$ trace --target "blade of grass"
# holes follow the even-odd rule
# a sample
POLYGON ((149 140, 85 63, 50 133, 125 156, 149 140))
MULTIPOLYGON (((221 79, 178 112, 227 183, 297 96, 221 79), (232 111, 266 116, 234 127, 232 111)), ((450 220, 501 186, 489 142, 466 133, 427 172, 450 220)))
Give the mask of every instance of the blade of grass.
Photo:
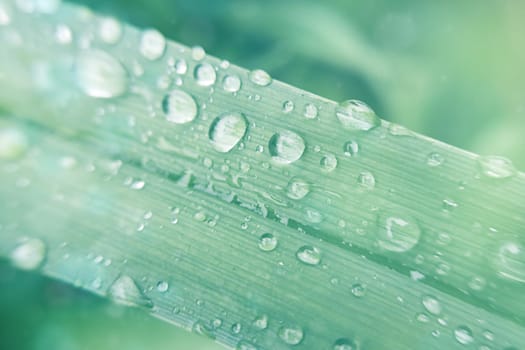
MULTIPOLYGON (((3 174, 2 198, 17 198, 2 208, 2 255, 10 256, 24 234, 42 239, 49 246, 43 272, 121 301, 117 289, 133 303, 152 307, 151 314, 216 338, 221 343, 237 347, 286 348, 297 342, 305 348, 325 348, 347 338, 366 348, 443 348, 463 347, 464 343, 522 346, 525 260, 522 244, 524 178, 507 163, 495 158, 481 158, 384 122, 368 131, 345 130, 336 116, 337 104, 276 81, 265 87, 254 83, 247 71, 211 57, 199 58, 200 52, 171 42, 158 61, 140 55, 141 32, 125 25, 117 45, 110 45, 98 36, 103 21, 85 9, 66 5, 53 15, 23 14, 7 1, 11 23, 0 29, 9 54, 0 57, 0 105, 18 116, 4 121, 7 138, 6 149, 20 148, 20 159, 6 161, 3 174), (116 58, 125 66, 124 85, 102 78, 103 85, 88 79, 89 84, 117 96, 109 100, 87 96, 79 70, 86 55, 111 62, 116 58), (248 131, 230 152, 218 152, 210 132, 224 112, 242 112, 248 131), (167 122, 163 106, 165 95, 175 88, 191 94, 198 104, 198 116, 190 122, 181 124, 167 122), (297 156, 297 147, 275 146, 275 135, 298 135, 305 143, 305 152, 289 164, 282 163, 297 156), (274 252, 259 249, 260 236, 270 232, 278 242, 274 252), (222 84, 227 75, 241 77, 241 91, 231 94, 222 84), (259 330, 253 321, 265 314, 269 320, 268 329, 259 330), (199 65, 212 64, 214 74, 205 70, 197 73, 199 65), (301 185, 299 178, 310 192, 299 200, 301 185), (497 335, 493 341, 483 335, 487 329, 497 335), (285 101, 292 101, 294 108, 286 113, 285 101), (107 267, 99 257, 111 259, 107 267)), ((115 78, 115 68, 105 74, 115 78)))

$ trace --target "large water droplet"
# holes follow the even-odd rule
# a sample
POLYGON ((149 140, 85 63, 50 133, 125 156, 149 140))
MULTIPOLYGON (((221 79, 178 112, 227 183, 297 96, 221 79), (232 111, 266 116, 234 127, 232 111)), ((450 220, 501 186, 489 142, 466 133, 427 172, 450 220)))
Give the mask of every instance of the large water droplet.
POLYGON ((266 251, 272 251, 277 247, 278 241, 276 237, 273 234, 269 233, 265 233, 260 236, 258 245, 261 250, 266 251))
POLYGON ((0 129, 0 159, 5 159, 10 160, 18 158, 23 155, 26 151, 28 147, 28 142, 26 136, 19 130, 15 128, 8 127, 0 129))
POLYGON ((347 338, 340 338, 335 341, 333 346, 333 350, 358 350, 358 347, 356 342, 351 339, 347 338))
POLYGON ((111 285, 108 290, 108 296, 116 303, 128 306, 152 307, 153 305, 150 299, 145 296, 131 277, 126 275, 120 275, 111 285))
POLYGON ((193 97, 189 94, 184 91, 177 89, 175 89, 165 96, 162 102, 162 109, 166 115, 166 119, 171 122, 178 124, 182 124, 191 122, 196 118, 198 109, 197 110, 197 105, 193 97))
POLYGON ((309 265, 317 265, 320 263, 321 259, 321 254, 320 250, 316 247, 310 245, 306 245, 299 248, 296 253, 297 258, 303 263, 309 265))
POLYGON ((502 245, 499 249, 497 259, 497 264, 498 274, 503 277, 509 280, 525 283, 525 251, 522 246, 513 242, 509 242, 502 245))
POLYGON ((464 345, 471 344, 474 340, 471 329, 469 327, 465 326, 460 326, 454 330, 454 334, 455 338, 459 343, 464 345))
POLYGON ((255 84, 261 86, 265 86, 269 85, 272 81, 272 79, 268 73, 263 70, 259 69, 258 69, 251 71, 249 74, 249 79, 255 84))
POLYGON ((242 84, 240 78, 236 75, 226 75, 223 79, 223 87, 225 91, 232 92, 236 92, 240 90, 242 84))
POLYGON ((128 78, 126 70, 116 58, 105 52, 100 50, 92 49, 93 50, 82 51, 77 58, 76 63, 76 76, 79 87, 89 96, 97 98, 110 98, 120 96, 127 90, 128 82, 128 78))
POLYGON ((284 326, 278 329, 278 336, 287 344, 292 345, 296 345, 300 343, 303 339, 304 335, 304 333, 301 327, 299 326, 293 325, 295 326, 284 326))
POLYGON ((211 124, 209 131, 209 137, 215 149, 220 152, 228 152, 242 139, 246 132, 247 128, 247 122, 245 117, 243 114, 236 112, 227 112, 215 118, 215 119, 211 124))
POLYGON ((309 183, 302 179, 293 177, 288 184, 286 193, 288 197, 295 200, 299 200, 305 197, 310 191, 310 187, 309 183))
POLYGON ((336 109, 336 115, 344 128, 352 130, 359 130, 366 131, 371 129, 380 125, 380 120, 371 108, 363 102, 355 100, 348 100, 339 104, 336 109))
POLYGON ((509 159, 503 157, 495 156, 486 156, 478 158, 478 164, 482 174, 489 178, 498 179, 502 179, 514 176, 517 172, 512 163, 509 159))
POLYGON ((102 40, 103 41, 108 44, 116 44, 120 39, 122 35, 122 27, 119 21, 113 18, 105 18, 100 21, 99 27, 99 35, 102 40))
POLYGON ((434 297, 432 296, 428 296, 428 295, 423 297, 422 302, 423 305, 428 312, 435 315, 439 315, 441 313, 442 309, 440 302, 434 297))
POLYGON ((32 270, 40 267, 44 260, 46 256, 47 250, 45 243, 41 240, 36 238, 30 238, 25 241, 16 247, 9 255, 11 263, 16 267, 21 269, 28 270, 32 270))
POLYGON ((150 60, 156 60, 160 58, 164 54, 166 47, 166 40, 164 36, 158 31, 154 29, 148 29, 143 32, 140 41, 139 50, 141 54, 145 57, 150 60))
POLYGON ((419 240, 421 232, 419 225, 415 221, 414 219, 407 216, 401 217, 396 214, 387 211, 380 214, 379 219, 378 243, 381 248, 394 252, 404 252, 409 250, 417 244, 419 240))
POLYGON ((198 85, 203 86, 210 86, 214 84, 216 80, 216 72, 213 66, 207 63, 203 63, 196 66, 194 72, 194 76, 196 80, 198 85))
POLYGON ((305 144, 303 138, 297 134, 291 131, 286 130, 275 134, 270 138, 268 148, 273 160, 279 163, 288 164, 296 161, 300 159, 304 152, 305 148, 305 144))

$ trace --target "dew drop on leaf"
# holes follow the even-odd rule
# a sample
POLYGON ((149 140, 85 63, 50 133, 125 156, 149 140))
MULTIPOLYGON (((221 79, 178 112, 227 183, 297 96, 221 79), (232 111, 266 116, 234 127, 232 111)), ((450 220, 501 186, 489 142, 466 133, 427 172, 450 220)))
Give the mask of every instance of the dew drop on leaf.
POLYGON ((486 178, 501 179, 508 178, 514 176, 517 172, 512 163, 509 159, 503 157, 495 156, 484 156, 478 158, 478 165, 481 172, 486 178))
POLYGON ((208 135, 210 140, 217 151, 225 153, 230 151, 244 136, 247 130, 247 122, 245 117, 243 114, 236 112, 227 112, 215 118, 210 127, 208 135))
POLYGON ((146 58, 150 60, 156 60, 160 58, 164 54, 166 47, 166 40, 164 36, 158 31, 154 29, 148 29, 143 32, 140 40, 139 49, 140 53, 146 58))
POLYGON ((301 327, 296 325, 292 325, 294 326, 282 326, 278 331, 278 335, 286 344, 291 345, 296 345, 300 343, 303 339, 304 337, 304 333, 301 327))
POLYGON ((318 113, 318 108, 314 105, 309 103, 305 105, 304 113, 303 114, 305 118, 309 119, 313 119, 317 117, 318 113))
POLYGON ((454 330, 454 336, 457 341, 461 344, 466 345, 471 344, 474 340, 471 329, 469 327, 465 326, 460 326, 454 330))
POLYGON ((276 248, 278 243, 277 239, 273 234, 269 233, 265 233, 260 236, 258 245, 261 250, 266 251, 272 251, 276 248))
POLYGON ((240 78, 236 75, 226 75, 223 79, 222 83, 223 87, 224 90, 230 92, 234 93, 239 91, 241 87, 242 84, 240 78))
POLYGON ((286 193, 289 198, 295 200, 299 200, 305 197, 310 191, 310 187, 309 183, 304 180, 300 178, 295 177, 290 180, 286 189, 286 193))
POLYGON ((284 113, 288 113, 292 112, 294 108, 294 104, 293 101, 288 100, 284 102, 282 106, 282 110, 284 113))
POLYGON ((307 265, 317 265, 320 263, 321 259, 321 254, 320 250, 316 247, 310 245, 306 245, 299 248, 296 253, 296 257, 303 263, 307 265))
POLYGON ((331 172, 336 169, 338 162, 337 158, 333 154, 329 153, 325 155, 320 159, 321 170, 325 172, 331 172))
POLYGON ((400 216, 388 211, 384 211, 379 215, 378 226, 378 242, 380 247, 389 251, 401 253, 409 250, 417 244, 420 238, 421 232, 420 228, 413 218, 406 216, 400 216))
POLYGON ((351 339, 347 338, 340 338, 335 341, 333 346, 333 350, 358 350, 358 347, 356 342, 351 339))
POLYGON ((210 86, 214 84, 216 80, 216 72, 213 66, 207 63, 203 63, 196 66, 194 72, 194 78, 195 78, 198 85, 208 87, 206 86, 210 86))
POLYGON ((300 159, 303 154, 305 150, 305 144, 303 138, 297 134, 289 130, 285 130, 279 133, 275 133, 269 140, 268 148, 273 160, 279 163, 288 164, 296 161, 300 159))
POLYGON ((366 131, 371 129, 380 125, 380 120, 375 113, 369 106, 362 102, 357 100, 348 100, 339 104, 336 108, 336 115, 342 126, 346 129, 359 131, 366 131))
POLYGON ((126 92, 128 84, 128 78, 126 70, 116 58, 104 51, 95 49, 83 51, 77 56, 76 63, 76 76, 78 85, 86 95, 97 98, 111 98, 119 96, 126 92))
POLYGON ((153 304, 150 299, 146 297, 138 286, 135 282, 130 276, 126 275, 121 275, 111 284, 108 290, 108 296, 116 303, 128 306, 137 306, 151 308, 153 304))
POLYGON ((351 157, 355 156, 358 152, 359 151, 359 147, 358 143, 352 140, 348 141, 343 145, 343 151, 345 156, 351 157))
POLYGON ((12 160, 20 157, 27 151, 28 145, 28 141, 26 135, 16 128, 10 127, 0 128, 0 159, 12 160))
POLYGON ((162 293, 166 292, 169 288, 169 284, 165 281, 159 281, 157 284, 157 291, 161 292, 162 293))
POLYGON ((178 124, 183 124, 188 123, 192 121, 196 118, 198 109, 197 104, 194 98, 189 94, 182 90, 178 89, 174 89, 168 94, 164 98, 162 102, 162 109, 165 114, 168 121, 178 124))
POLYGON ((366 288, 363 284, 359 283, 356 283, 351 286, 351 293, 356 297, 360 298, 366 295, 366 288))
POLYGON ((101 20, 99 24, 99 28, 98 33, 101 40, 108 44, 116 44, 120 39, 122 35, 122 27, 119 21, 110 17, 108 17, 101 20))
POLYGON ((441 313, 442 309, 440 302, 434 297, 432 296, 427 295, 422 298, 422 303, 426 310, 430 313, 435 315, 439 315, 441 313))
POLYGON ((10 253, 9 257, 12 264, 16 267, 25 270, 33 270, 41 266, 46 257, 47 252, 47 248, 45 243, 41 240, 37 238, 29 238, 20 244, 10 253))
POLYGON ((262 314, 258 316, 257 316, 253 322, 253 326, 258 329, 263 330, 267 328, 268 326, 268 317, 266 314, 262 314))
POLYGON ((517 282, 525 283, 525 251, 522 245, 512 242, 508 242, 500 246, 497 257, 497 273, 502 277, 509 280, 517 282))
POLYGON ((269 74, 265 71, 260 69, 252 70, 249 74, 249 79, 255 84, 261 86, 267 86, 272 83, 272 79, 269 74))

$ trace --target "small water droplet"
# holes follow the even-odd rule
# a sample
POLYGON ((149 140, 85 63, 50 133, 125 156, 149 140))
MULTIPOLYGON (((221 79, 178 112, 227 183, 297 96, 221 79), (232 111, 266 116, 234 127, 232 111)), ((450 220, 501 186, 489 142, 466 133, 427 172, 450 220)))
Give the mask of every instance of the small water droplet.
POLYGON ((268 326, 268 317, 266 314, 262 314, 262 315, 257 316, 253 322, 254 327, 255 327, 258 329, 263 330, 267 328, 268 326))
POLYGON ((36 269, 41 266, 46 256, 47 252, 47 248, 45 243, 41 240, 37 238, 29 238, 20 244, 10 253, 9 257, 11 262, 15 267, 26 270, 32 270, 36 269))
POLYGON ((236 112, 227 112, 217 117, 211 124, 208 135, 215 149, 220 152, 229 152, 244 136, 247 130, 247 120, 243 114, 236 112))
POLYGON ((434 297, 432 296, 428 296, 428 295, 423 297, 422 302, 423 305, 428 312, 435 315, 439 315, 441 313, 442 309, 440 302, 434 297))
POLYGON ((471 329, 469 327, 465 326, 460 326, 454 330, 454 335, 456 340, 461 344, 466 345, 471 344, 474 340, 471 329))
POLYGON ((497 259, 497 271, 500 276, 506 279, 517 282, 525 283, 525 251, 521 245, 513 242, 507 242, 499 248, 497 259))
POLYGON ((304 333, 301 327, 296 325, 292 325, 294 326, 282 326, 278 331, 278 336, 287 344, 292 345, 296 345, 300 343, 303 339, 304 337, 304 333))
POLYGON ((351 293, 356 297, 360 298, 366 295, 366 288, 363 284, 359 283, 356 283, 351 286, 351 293))
POLYGON ((223 88, 225 91, 232 92, 234 93, 239 91, 241 87, 242 84, 240 78, 236 75, 227 75, 223 78, 222 85, 223 83, 223 88))
POLYGON ((242 325, 239 323, 234 323, 231 328, 232 332, 232 333, 237 334, 239 334, 240 333, 242 329, 242 325))
POLYGON ((71 43, 73 39, 73 34, 69 26, 62 24, 60 24, 56 26, 55 33, 55 37, 57 42, 62 45, 66 45, 71 43))
POLYGON ((353 157, 354 156, 358 153, 359 149, 359 147, 358 143, 352 140, 350 140, 345 143, 343 147, 343 151, 345 156, 353 157))
POLYGON ((378 232, 379 246, 384 249, 394 252, 398 252, 398 253, 407 251, 414 247, 418 243, 421 233, 421 231, 419 226, 414 219, 407 216, 402 217, 388 211, 385 211, 379 215, 379 230, 378 232))
POLYGON ((76 61, 76 76, 79 87, 89 96, 97 98, 111 98, 119 96, 126 92, 128 84, 128 79, 127 72, 119 61, 114 57, 108 53, 100 50, 85 50, 79 54, 76 61))
POLYGON ((336 109, 336 115, 344 128, 352 130, 357 130, 366 131, 371 129, 380 125, 380 120, 371 108, 363 102, 355 100, 348 100, 339 104, 336 109))
POLYGON ((326 154, 326 155, 322 157, 320 161, 321 169, 322 171, 327 172, 331 172, 336 169, 338 162, 337 158, 332 154, 326 154))
POLYGON ((435 167, 440 165, 443 164, 444 160, 444 159, 439 153, 433 152, 432 151, 427 157, 426 161, 428 166, 435 167))
POLYGON ((422 323, 427 323, 431 320, 430 319, 427 314, 422 313, 418 313, 416 316, 416 320, 422 323))
POLYGON ((452 199, 448 198, 443 200, 442 205, 443 209, 447 211, 450 211, 455 209, 459 206, 457 202, 452 199))
POLYGON ((303 115, 308 119, 313 119, 317 117, 318 113, 318 109, 315 105, 311 104, 306 104, 305 106, 304 113, 303 115))
POLYGON ((197 320, 193 325, 192 328, 192 332, 202 335, 210 339, 215 339, 214 329, 201 320, 197 320))
POLYGON ((261 86, 268 86, 272 81, 272 79, 269 74, 265 71, 260 69, 252 70, 249 74, 249 79, 255 84, 261 86))
POLYGON ((266 251, 272 251, 277 247, 278 241, 276 237, 273 234, 269 233, 265 233, 260 236, 258 245, 261 250, 266 251))
POLYGON ((174 89, 168 94, 164 98, 162 102, 162 110, 166 115, 166 119, 171 122, 178 124, 183 124, 188 123, 192 121, 196 118, 198 109, 197 104, 194 98, 189 94, 182 90, 174 89))
POLYGON ((129 276, 125 275, 120 275, 111 285, 108 290, 108 296, 115 302, 123 305, 130 306, 152 307, 153 305, 150 299, 146 297, 138 286, 133 279, 129 276))
POLYGON ((159 281, 157 284, 157 291, 162 292, 160 293, 165 293, 169 288, 169 284, 165 281, 159 281))
POLYGON ((306 245, 299 248, 296 253, 297 258, 303 263, 309 265, 317 265, 320 263, 321 259, 321 254, 320 250, 316 247, 310 245, 306 245))
POLYGON ((138 181, 135 181, 130 184, 130 188, 134 190, 140 190, 144 188, 145 184, 145 182, 141 180, 136 180, 138 181))
POLYGON ((200 46, 194 46, 193 48, 192 46, 191 54, 192 58, 196 61, 199 61, 203 59, 206 55, 206 53, 204 49, 200 46))
POLYGON ((359 175, 357 180, 359 185, 368 190, 371 190, 375 188, 376 181, 374 176, 372 173, 367 171, 362 171, 359 175))
POLYGON ((347 338, 340 338, 335 341, 333 346, 333 350, 358 350, 358 348, 357 344, 354 340, 347 338))
POLYGON ((479 276, 475 276, 469 281, 468 285, 472 290, 479 291, 484 289, 486 285, 486 281, 483 277, 479 276))
POLYGON ((156 60, 160 58, 164 54, 166 47, 166 40, 164 36, 158 31, 154 29, 148 29, 143 32, 140 40, 139 49, 140 53, 146 58, 150 60, 156 60))
POLYGON ((275 133, 269 140, 268 148, 273 160, 279 163, 288 164, 296 161, 300 159, 304 152, 305 148, 305 144, 303 138, 297 134, 291 131, 285 130, 279 133, 275 133))
POLYGON ((303 179, 294 177, 290 181, 286 189, 286 193, 288 197, 294 200, 299 200, 305 197, 310 191, 310 187, 309 183, 304 180, 303 179))
POLYGON ((196 80, 198 85, 208 87, 206 86, 210 86, 214 84, 216 80, 216 72, 213 66, 207 63, 203 63, 196 66, 194 72, 194 76, 196 80))
POLYGON ((478 158, 478 165, 482 174, 483 175, 489 178, 498 179, 502 179, 511 177, 515 175, 517 171, 512 163, 509 159, 503 157, 495 156, 486 156, 478 158))
POLYGON ((0 129, 0 159, 12 160, 20 157, 27 151, 28 147, 28 141, 26 135, 18 129, 10 127, 0 129))
POLYGON ((120 39, 122 35, 122 27, 119 21, 113 18, 109 17, 101 20, 99 26, 99 30, 98 32, 100 37, 105 43, 110 44, 116 44, 120 39))
POLYGON ((282 106, 282 110, 284 113, 288 113, 292 112, 294 108, 294 104, 293 101, 288 100, 284 102, 282 106))

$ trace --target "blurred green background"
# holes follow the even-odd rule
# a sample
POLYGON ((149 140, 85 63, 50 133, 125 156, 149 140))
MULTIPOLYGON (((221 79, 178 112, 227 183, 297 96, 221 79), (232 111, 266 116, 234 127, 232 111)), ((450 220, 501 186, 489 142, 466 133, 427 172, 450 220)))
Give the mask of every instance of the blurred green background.
MULTIPOLYGON (((113 16, 138 27, 156 27, 169 38, 190 46, 201 45, 209 53, 248 68, 264 68, 275 78, 336 101, 352 98, 361 99, 373 107, 381 117, 453 145, 478 153, 502 155, 511 159, 520 170, 525 167, 525 102, 525 2, 520 0, 482 1, 454 1, 384 0, 351 1, 345 0, 322 1, 164 0, 78 0, 98 12, 113 16)), ((126 310, 70 287, 34 274, 18 272, 4 263, 0 265, 0 310, 3 322, 0 328, 0 349, 147 349, 217 349, 217 345, 153 319, 135 310, 126 310)))

